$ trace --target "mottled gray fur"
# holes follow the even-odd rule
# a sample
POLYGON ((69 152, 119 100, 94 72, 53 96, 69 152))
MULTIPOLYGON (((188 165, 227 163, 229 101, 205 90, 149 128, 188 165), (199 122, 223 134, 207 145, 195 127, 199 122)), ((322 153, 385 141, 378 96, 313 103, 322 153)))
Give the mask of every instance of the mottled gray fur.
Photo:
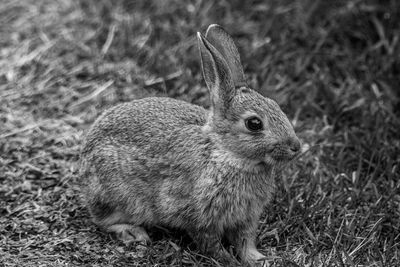
POLYGON ((237 49, 229 35, 219 25, 210 25, 206 37, 198 35, 203 72, 210 94, 212 106, 210 111, 189 103, 169 98, 146 98, 118 105, 108 110, 97 119, 86 136, 82 151, 82 177, 88 185, 85 194, 94 222, 106 230, 116 232, 123 241, 128 243, 133 241, 148 242, 149 238, 144 228, 159 225, 182 228, 188 231, 198 243, 201 250, 223 259, 227 253, 219 242, 224 236, 235 248, 238 255, 243 263, 252 266, 265 257, 255 248, 255 237, 258 221, 264 206, 271 200, 275 187, 275 169, 298 155, 300 144, 289 121, 276 103, 247 87, 237 49), (250 116, 257 116, 263 122, 264 128, 261 132, 252 132, 246 128, 245 121, 250 116))

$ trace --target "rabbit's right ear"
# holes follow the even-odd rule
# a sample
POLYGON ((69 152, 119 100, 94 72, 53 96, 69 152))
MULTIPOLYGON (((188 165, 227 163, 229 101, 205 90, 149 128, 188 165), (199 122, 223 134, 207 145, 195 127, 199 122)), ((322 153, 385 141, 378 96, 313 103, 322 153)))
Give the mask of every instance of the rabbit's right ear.
POLYGON ((202 34, 198 32, 197 34, 202 66, 203 75, 206 83, 209 90, 212 104, 213 112, 223 115, 225 114, 226 109, 228 109, 231 101, 235 94, 235 89, 232 77, 231 71, 227 63, 224 58, 221 54, 216 48, 212 46, 208 40, 202 36, 202 34))

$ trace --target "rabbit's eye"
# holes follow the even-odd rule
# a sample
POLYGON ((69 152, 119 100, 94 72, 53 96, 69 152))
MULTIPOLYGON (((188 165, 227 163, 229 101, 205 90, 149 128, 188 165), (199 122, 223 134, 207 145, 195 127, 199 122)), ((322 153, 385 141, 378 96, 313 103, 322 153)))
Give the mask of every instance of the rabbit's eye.
POLYGON ((251 117, 245 120, 245 124, 248 130, 252 131, 253 132, 257 132, 262 130, 263 129, 263 125, 261 120, 259 118, 255 117, 251 117))

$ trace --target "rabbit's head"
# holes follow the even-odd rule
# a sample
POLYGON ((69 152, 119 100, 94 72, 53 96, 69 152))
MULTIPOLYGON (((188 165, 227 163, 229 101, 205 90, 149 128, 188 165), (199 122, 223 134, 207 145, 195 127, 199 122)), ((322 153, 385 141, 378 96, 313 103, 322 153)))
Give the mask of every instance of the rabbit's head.
POLYGON ((218 139, 221 148, 239 158, 247 159, 256 164, 263 163, 274 165, 289 161, 299 154, 301 145, 289 120, 274 100, 264 97, 255 91, 249 88, 246 82, 238 51, 230 35, 221 26, 213 24, 209 26, 205 37, 198 32, 198 42, 200 50, 203 74, 207 86, 210 92, 211 106, 210 115, 204 130, 218 139))

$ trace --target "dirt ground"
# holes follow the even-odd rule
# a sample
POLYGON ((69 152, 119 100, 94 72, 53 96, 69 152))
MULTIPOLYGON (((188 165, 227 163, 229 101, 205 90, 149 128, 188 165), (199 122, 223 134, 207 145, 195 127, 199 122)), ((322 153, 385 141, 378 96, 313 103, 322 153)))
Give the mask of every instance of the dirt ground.
POLYGON ((202 79, 195 37, 197 31, 204 31, 211 22, 221 24, 236 40, 250 85, 264 95, 276 100, 288 115, 302 141, 313 148, 287 169, 279 181, 279 188, 272 204, 266 208, 258 230, 258 248, 271 258, 271 266, 399 266, 400 262, 400 37, 400 2, 395 0, 285 1, 213 1, 193 0, 187 1, 69 0, 0 0, 0 266, 219 266, 215 260, 200 254, 185 233, 176 230, 153 229, 149 232, 154 242, 145 250, 125 246, 111 235, 102 232, 91 223, 81 195, 81 182, 79 178, 79 152, 83 134, 102 111, 114 104, 148 96, 168 96, 209 107, 208 91, 202 79))

